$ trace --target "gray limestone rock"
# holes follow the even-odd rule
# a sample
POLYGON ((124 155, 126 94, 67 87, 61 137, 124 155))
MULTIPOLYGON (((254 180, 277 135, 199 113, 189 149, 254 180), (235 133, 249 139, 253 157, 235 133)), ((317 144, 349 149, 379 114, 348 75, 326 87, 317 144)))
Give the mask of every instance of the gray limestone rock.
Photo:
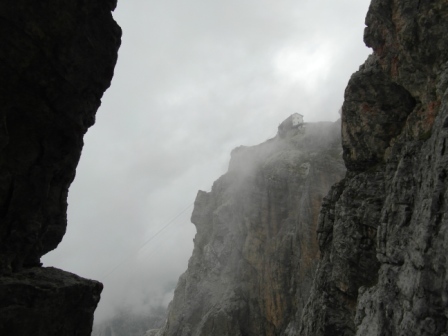
POLYGON ((278 136, 254 147, 239 147, 233 150, 228 172, 215 182, 210 193, 199 190, 191 220, 197 227, 193 254, 189 262, 188 269, 180 278, 170 307, 166 325, 156 335, 205 336, 294 335, 299 326, 303 308, 308 297, 316 265, 318 250, 316 231, 320 206, 331 185, 341 179, 346 174, 342 162, 340 140, 340 123, 312 123, 296 125, 289 119, 279 127, 278 136))
POLYGON ((342 116, 342 136, 345 162, 348 169, 347 177, 334 187, 324 202, 319 223, 319 240, 321 256, 312 292, 303 316, 300 335, 354 335, 365 336, 446 335, 448 328, 447 254, 448 242, 448 183, 447 179, 448 167, 448 106, 447 75, 448 53, 448 3, 444 1, 407 1, 373 0, 366 21, 365 42, 374 49, 374 53, 351 79, 346 90, 342 116))

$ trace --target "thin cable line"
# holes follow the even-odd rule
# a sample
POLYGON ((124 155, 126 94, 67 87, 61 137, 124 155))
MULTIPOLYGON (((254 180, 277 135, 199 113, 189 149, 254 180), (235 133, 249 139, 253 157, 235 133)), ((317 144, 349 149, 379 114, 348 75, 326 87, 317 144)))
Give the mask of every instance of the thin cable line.
POLYGON ((132 257, 138 253, 138 252, 155 238, 168 227, 177 219, 190 208, 194 205, 194 202, 193 202, 180 212, 174 217, 170 220, 158 231, 148 239, 139 247, 134 251, 132 252, 127 256, 120 262, 102 277, 100 277, 104 280, 105 279, 132 257))

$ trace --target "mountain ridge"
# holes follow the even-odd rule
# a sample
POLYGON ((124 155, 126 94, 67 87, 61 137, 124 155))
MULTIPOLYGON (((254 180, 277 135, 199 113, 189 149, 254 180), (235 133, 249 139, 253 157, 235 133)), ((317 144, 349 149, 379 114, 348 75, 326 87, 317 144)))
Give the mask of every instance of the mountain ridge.
MULTIPOLYGON (((315 211, 316 225, 308 227, 309 237, 316 236, 311 258, 299 259, 302 267, 307 260, 312 266, 308 274, 303 267, 292 269, 287 267, 289 261, 294 260, 294 253, 305 255, 298 245, 291 245, 281 267, 272 267, 263 252, 272 256, 284 250, 286 244, 280 244, 270 250, 269 245, 277 240, 261 232, 256 225, 247 225, 253 232, 244 231, 246 220, 239 220, 240 234, 233 234, 234 249, 244 246, 251 254, 234 255, 222 268, 239 263, 243 265, 225 278, 212 265, 223 263, 209 245, 214 245, 214 226, 222 227, 220 242, 228 240, 225 223, 235 225, 235 218, 245 218, 238 209, 260 196, 255 194, 242 197, 253 186, 243 187, 248 180, 260 181, 250 175, 254 165, 259 168, 262 159, 245 147, 234 150, 229 172, 216 181, 211 193, 199 192, 192 220, 198 228, 197 242, 187 271, 180 279, 165 327, 151 333, 159 336, 178 335, 301 335, 305 336, 362 335, 447 335, 448 298, 447 271, 448 223, 447 141, 448 135, 448 3, 442 0, 427 2, 415 0, 373 0, 367 13, 364 41, 374 51, 357 72, 353 74, 346 88, 341 117, 341 142, 346 173, 344 178, 332 186, 315 211), (285 306, 282 295, 288 295, 289 285, 276 287, 280 282, 260 280, 259 270, 267 270, 277 280, 286 274, 307 295, 295 297, 285 306), (203 275, 214 271, 218 274, 208 284, 203 275), (235 273, 241 276, 235 285, 228 285, 235 273), (224 288, 237 295, 224 297, 220 291, 224 288), (233 168, 240 169, 241 176, 231 176, 233 168), (258 238, 245 245, 250 234, 258 238), (209 294, 200 290, 211 285, 209 294), (214 290, 219 300, 211 294, 214 290), (235 187, 228 192, 233 182, 235 187)), ((277 194, 266 188, 265 195, 276 195, 271 200, 277 210, 271 217, 259 217, 254 220, 263 228, 263 223, 276 233, 288 226, 281 209, 288 209, 292 199, 288 187, 291 183, 282 184, 282 172, 271 181, 283 186, 277 194)), ((303 175, 307 168, 304 161, 295 170, 296 177, 303 175)), ((261 203, 255 213, 272 214, 261 203)), ((295 204, 295 211, 303 211, 299 204, 295 204)), ((297 240, 308 241, 299 235, 297 240)))
POLYGON ((277 136, 259 145, 249 147, 241 146, 233 150, 228 171, 215 182, 210 192, 199 191, 191 218, 197 229, 193 252, 187 271, 181 276, 168 312, 168 320, 165 326, 157 335, 274 335, 280 333, 286 335, 296 328, 310 289, 312 276, 316 266, 318 250, 316 235, 318 210, 323 197, 333 183, 341 179, 345 172, 342 162, 339 128, 340 122, 305 123, 295 125, 290 117, 280 125, 277 136), (302 274, 300 282, 291 276, 290 272, 302 274))

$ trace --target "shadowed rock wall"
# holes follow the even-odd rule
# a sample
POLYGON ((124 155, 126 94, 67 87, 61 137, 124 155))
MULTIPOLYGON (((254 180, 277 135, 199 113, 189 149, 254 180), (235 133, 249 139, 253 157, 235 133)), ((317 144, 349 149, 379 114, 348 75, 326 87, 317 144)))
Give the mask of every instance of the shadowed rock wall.
POLYGON ((447 263, 448 233, 448 90, 448 3, 444 0, 431 1, 405 0, 373 0, 367 15, 364 41, 375 51, 351 78, 345 93, 345 100, 342 111, 342 139, 345 163, 348 170, 347 177, 333 187, 324 202, 318 228, 321 257, 312 293, 305 311, 300 335, 357 335, 361 336, 424 335, 447 335, 448 298, 447 263))
POLYGON ((1 2, 0 7, 0 75, 2 79, 0 83, 0 223, 0 270, 17 270, 24 266, 37 265, 41 256, 56 247, 65 233, 68 188, 73 179, 83 144, 83 135, 94 122, 103 92, 109 87, 117 57, 121 33, 110 12, 114 7, 114 1, 45 1, 20 0, 1 2))
POLYGON ((5 336, 46 335, 90 335, 92 330, 93 314, 100 297, 102 286, 99 282, 84 279, 73 274, 54 268, 46 268, 34 267, 9 275, 0 276, 0 334, 5 336))
POLYGON ((110 85, 120 43, 121 31, 110 14, 117 4, 112 0, 52 0, 46 1, 16 0, 0 2, 0 262, 0 294, 2 298, 0 308, 0 335, 89 335, 94 311, 102 288, 101 284, 84 280, 68 273, 52 269, 27 269, 40 266, 40 257, 57 246, 65 233, 67 222, 66 215, 68 189, 75 176, 75 171, 83 145, 83 136, 93 123, 104 92, 110 85), (29 333, 16 329, 20 321, 27 321, 29 333), (78 325, 77 329, 66 327, 78 325))
POLYGON ((340 123, 314 123, 292 127, 292 120, 286 119, 276 137, 260 145, 252 147, 238 147, 233 152, 228 172, 214 183, 211 192, 199 191, 192 216, 197 232, 194 242, 194 250, 186 272, 180 278, 170 307, 166 326, 156 335, 197 336, 222 336, 295 335, 310 289, 316 265, 318 250, 316 232, 318 215, 323 196, 327 193, 331 185, 342 178, 345 172, 342 162, 340 140, 340 123))

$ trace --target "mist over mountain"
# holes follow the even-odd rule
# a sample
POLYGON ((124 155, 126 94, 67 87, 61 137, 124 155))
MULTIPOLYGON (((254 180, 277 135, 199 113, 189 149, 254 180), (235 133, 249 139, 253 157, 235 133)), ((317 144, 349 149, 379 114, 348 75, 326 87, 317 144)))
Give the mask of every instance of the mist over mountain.
POLYGON ((278 4, 269 0, 224 1, 182 0, 155 1, 149 0, 120 1, 112 14, 124 31, 112 85, 105 94, 94 125, 85 136, 85 145, 68 198, 68 230, 57 249, 45 255, 42 262, 101 282, 105 285, 94 318, 98 322, 114 315, 115 308, 128 305, 146 310, 147 303, 142 298, 151 297, 155 306, 161 301, 168 303, 172 297, 165 298, 165 284, 175 282, 186 269, 193 247, 193 240, 196 230, 190 219, 197 190, 210 191, 213 181, 227 170, 231 150, 239 145, 254 146, 275 135, 279 123, 295 112, 305 113, 307 122, 336 121, 348 78, 369 53, 362 40, 363 23, 369 0, 319 1, 285 0, 278 4), (156 232, 188 206, 188 210, 151 242, 139 249, 156 232), (119 264, 118 269, 109 274, 119 264))
POLYGON ((351 78, 345 92, 341 126, 328 126, 296 123, 297 116, 292 116, 279 126, 278 136, 258 146, 237 148, 233 151, 228 173, 216 181, 210 193, 199 191, 191 219, 197 228, 194 250, 187 271, 180 277, 164 328, 147 332, 150 336, 187 335, 307 335, 311 336, 350 335, 447 335, 448 282, 446 253, 448 244, 448 183, 447 176, 448 152, 446 148, 448 133, 448 44, 446 40, 448 5, 445 1, 430 2, 373 0, 367 15, 364 40, 375 51, 351 78), (347 172, 340 182, 345 170, 338 160, 339 129, 342 135, 343 158, 347 172), (321 199, 331 185, 328 195, 321 199))
MULTIPOLYGON (((145 268, 162 283, 140 294, 143 281, 135 278, 133 272, 120 272, 121 290, 114 292, 121 308, 103 303, 116 315, 97 323, 93 335, 200 336, 302 335, 307 336, 405 336, 409 335, 446 336, 448 332, 448 216, 448 3, 444 0, 372 0, 366 19, 364 42, 374 51, 347 84, 340 120, 336 122, 307 122, 307 113, 314 104, 302 108, 304 116, 294 113, 279 125, 276 136, 259 145, 234 148, 227 172, 214 183, 210 191, 198 191, 191 219, 197 230, 187 270, 180 278, 167 311, 164 304, 170 293, 169 267, 145 268), (140 307, 129 306, 127 300, 140 303, 140 307)), ((58 246, 67 230, 67 197, 83 147, 85 132, 93 125, 103 94, 111 83, 122 34, 111 14, 117 4, 115 0, 38 2, 21 0, 0 4, 0 38, 4 47, 0 49, 0 152, 0 335, 85 336, 92 334, 93 315, 104 285, 53 267, 43 267, 41 257, 58 246)), ((92 267, 105 266, 96 258, 100 240, 111 232, 103 224, 140 236, 144 230, 126 224, 143 219, 135 210, 153 198, 133 201, 117 192, 119 202, 110 202, 104 208, 113 220, 113 205, 123 203, 128 209, 116 221, 103 221, 95 230, 93 224, 79 242, 71 246, 71 252, 82 251, 86 257, 73 257, 77 265, 96 259, 92 267)), ((309 87, 316 89, 317 78, 306 76, 313 72, 293 72, 290 59, 300 54, 284 47, 275 62, 278 77, 309 79, 309 87)), ((254 42, 249 49, 232 49, 237 57, 258 49, 261 35, 245 24, 244 16, 230 29, 219 30, 221 38, 243 28, 245 38, 254 42)), ((193 100, 204 94, 181 80, 184 90, 168 93, 158 103, 163 105, 167 96, 175 106, 186 96, 193 100)), ((203 143, 181 127, 165 127, 158 143, 177 137, 203 143)), ((181 165, 171 166, 156 155, 161 182, 185 168, 181 165)), ((112 181, 124 185, 145 175, 151 165, 145 162, 127 171, 128 179, 112 181)), ((115 266, 127 239, 120 234, 109 243, 115 252, 104 259, 115 266)), ((210 17, 199 10, 200 25, 177 31, 197 34, 210 17)), ((217 126, 227 118, 215 119, 207 132, 220 137, 217 126)), ((234 17, 227 4, 207 9, 223 9, 223 18, 234 17)), ((97 160, 102 175, 116 166, 97 160)), ((327 22, 317 15, 300 21, 304 29, 309 21, 327 22)), ((246 116, 244 128, 257 127, 257 119, 246 116)), ((313 70, 329 63, 316 56, 313 70)), ((264 22, 266 6, 252 22, 264 22)), ((271 90, 260 89, 258 97, 270 97, 271 90)), ((181 5, 177 20, 190 8, 181 5)), ((289 11, 282 6, 276 13, 288 16, 289 11)), ((265 109, 252 108, 253 115, 259 116, 265 109)), ((323 96, 332 88, 318 88, 323 96)), ((208 71, 193 72, 200 78, 208 71)), ((286 33, 291 26, 287 25, 279 30, 286 33)), ((308 97, 300 90, 296 97, 308 97)), ((184 156, 173 155, 179 163, 184 156)), ((199 124, 210 126, 209 119, 199 124)), ((268 40, 277 41, 275 33, 268 40)), ((167 124, 173 126, 173 115, 167 124)))
POLYGON ((279 125, 277 136, 259 145, 250 147, 241 146, 233 149, 228 172, 214 183, 211 192, 198 191, 191 220, 197 228, 193 254, 189 261, 188 269, 180 278, 168 311, 168 321, 156 335, 261 335, 294 334, 298 329, 302 312, 309 294, 317 263, 318 248, 317 241, 317 223, 322 200, 332 185, 342 179, 345 173, 343 164, 339 122, 304 123, 302 115, 294 114, 279 125))
POLYGON ((139 311, 133 311, 132 308, 124 308, 119 310, 110 318, 94 325, 91 336, 142 336, 148 330, 161 328, 165 322, 166 318, 166 307, 159 307, 150 309, 149 311, 143 313, 139 311))

